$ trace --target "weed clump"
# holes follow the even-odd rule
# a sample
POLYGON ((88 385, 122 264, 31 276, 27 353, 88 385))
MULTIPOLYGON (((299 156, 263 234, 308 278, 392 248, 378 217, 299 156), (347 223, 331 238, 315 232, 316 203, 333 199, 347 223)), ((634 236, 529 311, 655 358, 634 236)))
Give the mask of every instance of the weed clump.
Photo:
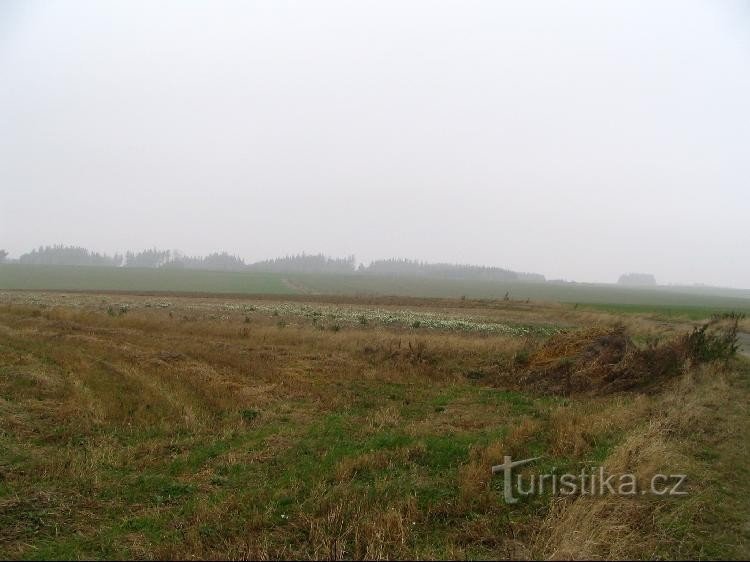
POLYGON ((744 314, 732 312, 714 315, 709 323, 694 328, 692 332, 684 337, 684 344, 690 358, 698 362, 706 362, 716 360, 727 360, 736 355, 739 348, 738 337, 737 333, 739 322, 745 318, 744 314))
POLYGON ((245 409, 241 411, 241 417, 246 423, 250 423, 257 419, 260 415, 260 411, 254 408, 248 408, 250 409, 245 409))
POLYGON ((114 317, 122 316, 128 312, 128 306, 122 305, 116 309, 112 306, 107 307, 107 315, 114 317))

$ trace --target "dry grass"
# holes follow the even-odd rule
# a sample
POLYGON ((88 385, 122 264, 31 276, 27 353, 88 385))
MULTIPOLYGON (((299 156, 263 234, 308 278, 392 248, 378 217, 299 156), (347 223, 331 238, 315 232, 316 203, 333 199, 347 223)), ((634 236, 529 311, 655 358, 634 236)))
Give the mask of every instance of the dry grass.
MULTIPOLYGON (((70 558, 456 558, 660 556, 707 554, 738 556, 746 543, 726 536, 743 527, 740 519, 722 527, 710 519, 709 495, 723 486, 738 499, 732 513, 748 513, 738 504, 749 495, 738 481, 717 484, 708 470, 720 461, 726 473, 735 461, 747 463, 747 377, 709 368, 694 369, 662 393, 569 398, 537 396, 496 386, 521 351, 537 344, 519 337, 374 325, 348 325, 335 330, 309 318, 248 311, 253 302, 171 297, 166 307, 156 297, 16 294, 0 303, 0 556, 70 558), (616 470, 627 468, 646 478, 656 469, 684 466, 697 478, 688 503, 578 499, 570 502, 541 496, 514 507, 506 506, 489 468, 509 454, 518 457, 542 454, 561 466, 597 460, 616 470), (702 535, 715 527, 726 532, 716 542, 702 535)), ((487 320, 570 325, 595 322, 606 331, 619 317, 551 305, 454 302, 455 310, 487 320)), ((450 302, 385 299, 374 304, 394 309, 411 307, 438 312, 450 302)), ((632 315, 627 321, 641 338, 678 329, 632 315)), ((370 306, 374 303, 348 299, 345 306, 370 306)))
POLYGON ((644 395, 636 395, 635 397, 625 398, 618 396, 597 401, 572 402, 551 411, 548 424, 549 448, 550 453, 557 456, 572 456, 577 458, 588 454, 597 444, 597 440, 602 437, 626 431, 649 417, 652 404, 644 395))
MULTIPOLYGON (((736 374, 726 373, 714 367, 707 367, 687 374, 670 389, 654 400, 650 415, 637 417, 642 420, 608 456, 603 464, 609 474, 633 473, 641 489, 647 489, 654 474, 688 474, 688 497, 670 501, 611 496, 554 500, 544 521, 535 534, 531 550, 532 556, 552 559, 628 559, 692 557, 740 557, 748 554, 747 511, 739 507, 746 499, 750 486, 741 478, 748 472, 725 460, 747 459, 748 447, 746 439, 740 446, 733 435, 746 435, 750 425, 747 415, 747 395, 737 401, 736 374), (742 499, 736 498, 728 504, 723 494, 717 495, 716 483, 722 490, 735 488, 742 499), (744 522, 745 530, 728 528, 726 518, 728 514, 744 522), (710 454, 706 454, 706 444, 712 446, 710 454)), ((631 414, 616 414, 617 423, 627 421, 631 414)))

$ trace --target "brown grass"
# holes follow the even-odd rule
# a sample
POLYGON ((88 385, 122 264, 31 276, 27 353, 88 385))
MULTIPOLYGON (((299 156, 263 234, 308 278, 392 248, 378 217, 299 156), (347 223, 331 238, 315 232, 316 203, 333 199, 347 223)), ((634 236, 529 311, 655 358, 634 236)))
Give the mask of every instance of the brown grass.
MULTIPOLYGON (((745 495, 750 488, 746 481, 738 481, 736 467, 722 461, 707 463, 695 459, 707 442, 719 451, 717 457, 746 458, 748 446, 744 442, 740 451, 731 435, 738 430, 745 435, 749 424, 744 404, 738 404, 731 380, 737 377, 710 366, 688 374, 655 400, 650 412, 607 458, 604 464, 609 474, 634 473, 641 489, 647 488, 654 473, 684 473, 689 475, 688 498, 670 502, 654 500, 638 501, 630 497, 605 496, 555 500, 542 524, 535 533, 530 553, 535 557, 550 559, 635 559, 673 557, 711 557, 722 551, 725 558, 748 553, 748 541, 737 536, 723 525, 723 519, 733 509, 741 511, 736 500, 728 506, 726 498, 718 496, 712 482, 720 481, 722 487, 737 486, 745 495), (723 546, 731 546, 730 550, 707 550, 708 542, 702 533, 715 533, 714 541, 729 540, 723 546)), ((605 423, 623 423, 622 410, 615 418, 605 423)))
MULTIPOLYGON (((516 374, 514 356, 542 345, 536 339, 372 325, 322 329, 305 317, 277 317, 224 306, 255 301, 169 297, 169 307, 144 306, 154 297, 125 295, 30 295, 36 302, 17 302, 22 293, 0 302, 0 553, 3 557, 74 558, 432 558, 737 556, 748 551, 740 533, 747 488, 737 477, 717 485, 711 469, 725 475, 747 462, 747 376, 741 364, 693 368, 654 392, 561 398, 538 396, 501 381, 516 374), (558 463, 578 463, 600 460, 613 470, 632 470, 645 480, 654 470, 682 468, 690 472, 693 495, 683 503, 584 498, 562 501, 543 497, 515 507, 506 506, 489 469, 506 455, 525 457, 541 453, 558 463), (725 487, 734 520, 723 525, 708 498, 725 487), (108 308, 121 301, 131 307, 126 314, 109 314, 108 308)), ((447 306, 486 320, 575 324, 597 323, 590 333, 608 333, 618 317, 550 305, 375 299, 377 306, 438 311, 447 306)), ((635 315, 626 321, 639 337, 676 330, 635 315)), ((346 306, 370 306, 369 302, 347 299, 346 306)))

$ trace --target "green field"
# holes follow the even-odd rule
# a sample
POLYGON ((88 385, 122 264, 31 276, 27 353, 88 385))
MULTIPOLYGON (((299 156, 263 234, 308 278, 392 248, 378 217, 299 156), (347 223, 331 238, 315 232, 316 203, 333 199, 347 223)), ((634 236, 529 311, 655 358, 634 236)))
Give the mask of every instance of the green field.
POLYGON ((747 311, 747 306, 743 306, 741 302, 736 306, 729 307, 678 305, 657 305, 635 304, 593 303, 588 303, 579 305, 580 310, 590 310, 607 312, 617 314, 627 314, 631 315, 648 314, 667 320, 675 318, 684 318, 692 320, 700 320, 708 318, 714 313, 727 312, 734 310, 747 311))
POLYGON ((287 286, 279 275, 264 273, 204 271, 196 270, 123 268, 105 267, 55 266, 6 264, 0 266, 0 289, 55 290, 95 290, 183 292, 257 294, 292 294, 296 291, 287 286))
POLYGON ((353 275, 260 273, 256 272, 226 272, 191 270, 57 266, 0 264, 0 289, 26 290, 105 291, 152 291, 231 294, 266 294, 387 295, 445 298, 502 299, 507 292, 511 300, 551 301, 585 305, 616 312, 651 312, 700 318, 714 311, 737 310, 750 311, 750 290, 676 287, 632 288, 601 284, 509 282, 353 275))
POLYGON ((750 290, 706 288, 676 288, 669 287, 647 288, 631 288, 612 285, 580 283, 559 283, 509 282, 393 277, 385 277, 353 275, 308 275, 288 275, 294 283, 308 288, 310 292, 328 294, 374 294, 429 297, 502 299, 507 292, 512 300, 552 301, 570 303, 629 305, 639 305, 649 307, 693 307, 715 309, 750 309, 750 290))

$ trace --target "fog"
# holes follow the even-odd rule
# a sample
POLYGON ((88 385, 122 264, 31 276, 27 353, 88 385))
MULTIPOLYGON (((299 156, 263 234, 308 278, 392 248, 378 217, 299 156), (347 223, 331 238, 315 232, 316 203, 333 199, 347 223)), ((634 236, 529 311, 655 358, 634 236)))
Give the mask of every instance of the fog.
POLYGON ((491 265, 581 281, 615 281, 622 272, 652 272, 660 283, 703 283, 750 288, 750 3, 726 1, 590 2, 401 1, 199 2, 42 2, 0 1, 0 246, 16 256, 42 244, 66 243, 108 252, 157 246, 199 255, 222 249, 251 261, 305 251, 340 256, 355 254, 360 261, 391 257, 491 265))

